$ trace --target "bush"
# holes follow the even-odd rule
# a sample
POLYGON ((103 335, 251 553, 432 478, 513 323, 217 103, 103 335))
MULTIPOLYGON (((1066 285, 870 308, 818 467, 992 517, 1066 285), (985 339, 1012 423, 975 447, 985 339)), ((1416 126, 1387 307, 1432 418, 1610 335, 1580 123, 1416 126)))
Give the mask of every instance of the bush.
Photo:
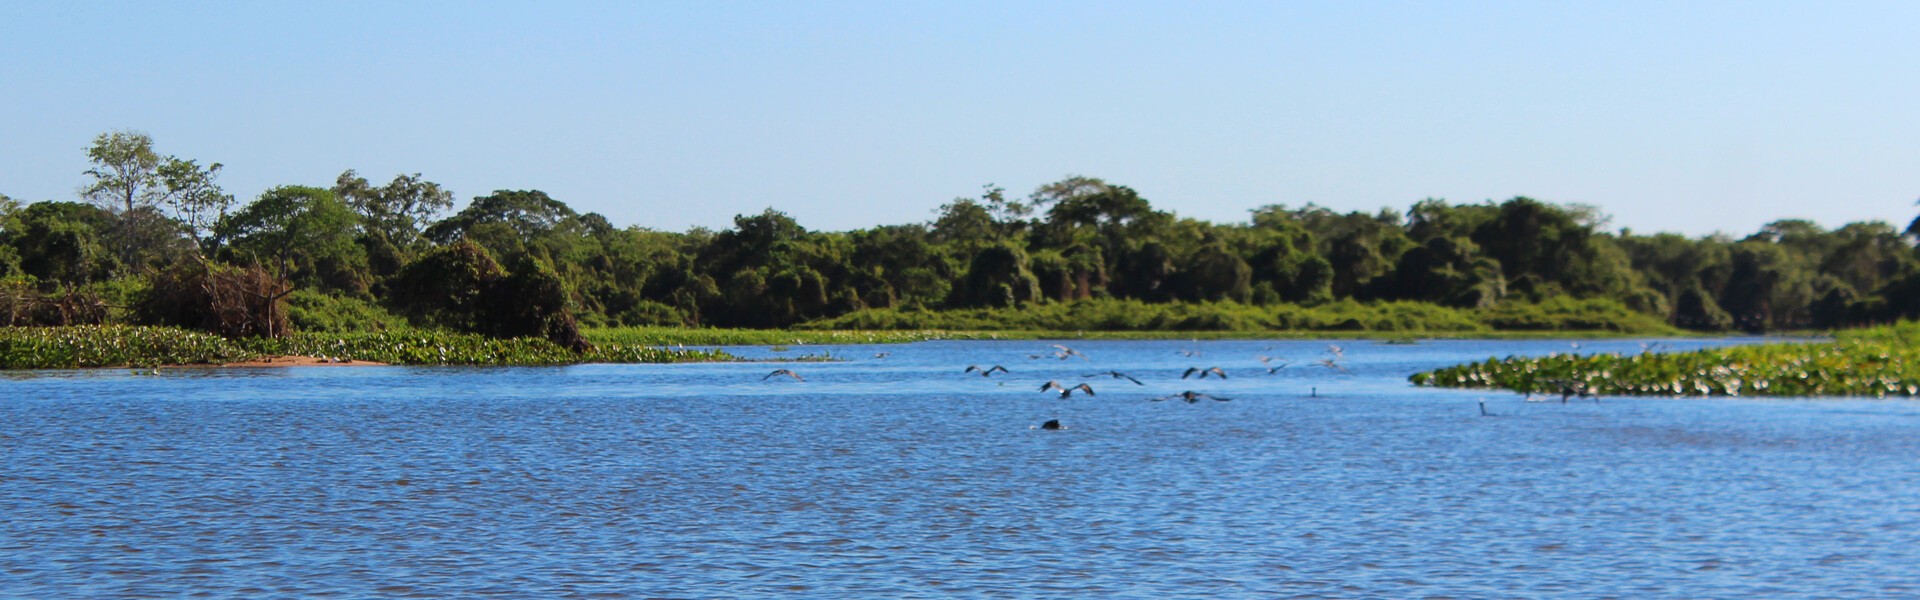
POLYGON ((289 295, 287 314, 294 330, 298 332, 329 332, 333 333, 378 332, 408 328, 405 320, 392 314, 379 306, 357 298, 334 296, 308 290, 298 290, 289 295))
POLYGON ((183 261, 170 268, 154 272, 149 278, 147 295, 134 306, 136 320, 143 324, 175 326, 209 332, 229 338, 282 336, 289 332, 285 298, 290 290, 259 266, 241 267, 218 265, 204 261, 183 261))

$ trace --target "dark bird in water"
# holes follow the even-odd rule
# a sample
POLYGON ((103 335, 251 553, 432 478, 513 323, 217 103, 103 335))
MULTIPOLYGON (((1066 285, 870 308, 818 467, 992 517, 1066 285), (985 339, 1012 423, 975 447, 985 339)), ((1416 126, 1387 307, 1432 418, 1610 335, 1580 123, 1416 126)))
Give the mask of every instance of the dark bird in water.
POLYGON ((1175 394, 1151 399, 1151 401, 1157 402, 1172 399, 1180 399, 1190 404, 1196 403, 1202 399, 1209 399, 1217 401, 1230 401, 1230 398, 1212 396, 1207 394, 1199 393, 1190 390, 1175 394))
POLYGON ((990 376, 996 372, 1006 373, 1008 370, 1002 366, 996 365, 989 368, 982 368, 976 365, 969 365, 963 373, 979 372, 984 377, 990 376))
POLYGON ((1084 375, 1081 377, 1094 377, 1102 375, 1109 375, 1116 379, 1125 379, 1137 384, 1138 385, 1144 385, 1142 382, 1126 374, 1116 371, 1109 371, 1107 372, 1084 375))
POLYGON ((763 380, 764 381, 773 377, 783 375, 791 377, 796 380, 801 381, 805 381, 800 375, 789 369, 779 369, 773 371, 764 377, 763 380))
POLYGON ((1598 397, 1592 391, 1590 386, 1584 382, 1572 380, 1552 380, 1552 384, 1557 387, 1563 403, 1567 403, 1572 397, 1591 398, 1598 402, 1598 397))
POLYGON ((1191 367, 1182 375, 1182 379, 1186 379, 1198 372, 1200 380, 1206 378, 1209 374, 1216 375, 1222 379, 1227 379, 1227 374, 1218 366, 1205 369, 1195 367, 1191 367))
POLYGON ((873 355, 873 358, 878 359, 882 359, 886 358, 890 356, 890 352, 881 352, 873 355))
POLYGON ((1066 428, 1060 424, 1061 423, 1057 420, 1050 420, 1039 426, 1039 429, 1046 430, 1062 430, 1066 428))
POLYGON ((1089 396, 1096 396, 1093 389, 1089 384, 1084 383, 1071 387, 1062 386, 1058 381, 1049 381, 1040 387, 1038 391, 1044 392, 1055 389, 1061 390, 1060 397, 1064 399, 1069 397, 1074 390, 1083 391, 1089 396))

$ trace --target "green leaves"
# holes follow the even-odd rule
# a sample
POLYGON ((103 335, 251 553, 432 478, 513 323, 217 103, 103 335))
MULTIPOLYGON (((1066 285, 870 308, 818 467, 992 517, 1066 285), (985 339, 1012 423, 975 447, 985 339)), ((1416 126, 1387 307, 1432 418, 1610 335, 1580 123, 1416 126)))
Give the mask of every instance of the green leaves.
POLYGON ((1409 380, 1416 384, 1443 387, 1507 389, 1525 393, 1555 393, 1570 381, 1601 395, 1757 396, 1920 396, 1920 324, 1905 323, 1844 334, 1833 342, 1754 345, 1665 354, 1638 354, 1550 355, 1546 357, 1510 357, 1415 374, 1409 380))
POLYGON ((718 350, 679 350, 607 342, 582 355, 539 338, 493 339, 477 335, 414 330, 351 334, 305 333, 282 338, 235 340, 175 328, 117 326, 0 327, 0 369, 58 369, 121 366, 214 365, 268 356, 295 355, 380 362, 401 365, 563 365, 585 363, 651 363, 730 360, 731 356, 718 350))

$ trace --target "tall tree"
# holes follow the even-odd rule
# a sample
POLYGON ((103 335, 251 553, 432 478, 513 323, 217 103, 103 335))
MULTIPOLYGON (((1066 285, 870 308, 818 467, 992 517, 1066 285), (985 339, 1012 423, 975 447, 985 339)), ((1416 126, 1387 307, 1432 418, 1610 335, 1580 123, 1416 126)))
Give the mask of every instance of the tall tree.
POLYGON ((338 176, 333 193, 362 217, 369 233, 384 237, 389 243, 408 251, 417 250, 425 240, 424 231, 435 217, 453 206, 453 194, 436 183, 424 180, 420 173, 396 175, 387 185, 376 187, 350 169, 338 176))
POLYGON ((327 189, 303 186, 281 186, 266 191, 255 201, 224 219, 215 233, 227 243, 233 255, 273 265, 277 277, 337 288, 364 288, 364 282, 356 283, 354 279, 357 246, 351 242, 355 215, 327 189))

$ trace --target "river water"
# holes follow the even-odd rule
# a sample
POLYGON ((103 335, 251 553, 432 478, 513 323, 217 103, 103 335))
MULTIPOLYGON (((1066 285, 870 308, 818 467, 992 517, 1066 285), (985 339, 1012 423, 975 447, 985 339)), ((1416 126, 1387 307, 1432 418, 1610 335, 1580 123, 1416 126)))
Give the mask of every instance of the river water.
MULTIPOLYGON (((1404 380, 1413 371, 1508 354, 1642 350, 1624 341, 1452 341, 1397 345, 1365 341, 1286 341, 1068 342, 1087 358, 1052 359, 1048 342, 938 342, 904 345, 733 349, 762 359, 828 353, 844 362, 481 368, 180 369, 139 376, 123 370, 11 373, 0 379, 0 595, 11 597, 995 597, 1911 597, 1920 594, 1920 403, 1892 400, 1626 399, 1530 402, 1510 393, 1412 388, 1404 380), (1046 380, 1093 385, 1095 398, 1036 391, 1046 380), (1232 401, 1148 401, 1189 389, 1232 401), (1231 378, 1179 379, 1186 368, 1221 366, 1231 378), (1011 370, 988 378, 961 372, 970 364, 1011 370), (1294 361, 1269 375, 1258 355, 1294 361), (1145 382, 1086 375, 1112 369, 1145 382), (806 378, 762 377, 785 366, 806 378), (1034 428, 1056 418, 1066 430, 1034 428)), ((1672 340, 1669 349, 1742 342, 1738 340, 1672 340)))

